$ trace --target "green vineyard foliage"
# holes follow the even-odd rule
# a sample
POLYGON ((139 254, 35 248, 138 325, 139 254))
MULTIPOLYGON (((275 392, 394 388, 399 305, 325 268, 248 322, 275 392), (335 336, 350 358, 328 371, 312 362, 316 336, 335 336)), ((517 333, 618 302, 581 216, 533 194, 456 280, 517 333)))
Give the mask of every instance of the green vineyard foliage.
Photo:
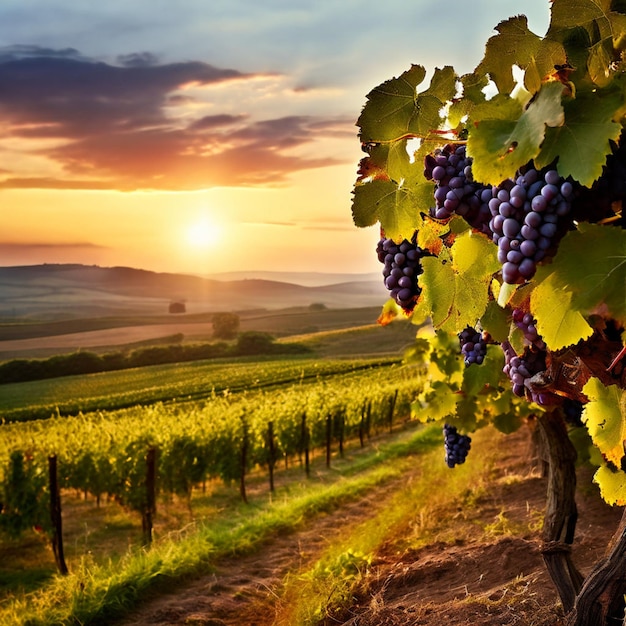
POLYGON ((358 437, 365 405, 371 406, 371 427, 379 429, 388 427, 390 398, 397 392, 396 415, 409 416, 411 403, 422 386, 421 369, 410 366, 392 365, 383 361, 366 367, 361 360, 320 364, 316 369, 318 376, 308 376, 306 364, 284 363, 281 368, 275 363, 228 367, 222 364, 221 375, 224 380, 240 380, 243 372, 256 372, 257 389, 250 383, 248 391, 212 393, 202 401, 137 405, 127 409, 81 413, 77 415, 3 424, 0 434, 0 493, 16 493, 17 487, 30 508, 14 506, 10 498, 5 498, 2 519, 8 520, 4 513, 26 511, 22 518, 12 520, 6 530, 18 533, 31 526, 46 524, 47 514, 45 504, 49 499, 45 480, 48 455, 55 454, 58 460, 60 487, 90 494, 98 500, 106 496, 133 510, 141 511, 145 504, 145 459, 148 448, 157 448, 158 487, 161 493, 189 497, 192 489, 207 480, 220 479, 226 483, 238 481, 241 475, 240 455, 245 435, 248 450, 246 470, 268 463, 268 424, 272 421, 277 458, 282 459, 297 458, 303 453, 302 417, 305 413, 310 436, 308 443, 310 449, 324 447, 326 440, 326 420, 329 415, 343 424, 342 435, 345 439, 358 437), (27 471, 17 462, 28 456, 27 471), (289 384, 280 383, 289 371, 291 375, 289 384), (271 377, 275 383, 273 387, 264 389, 271 377))

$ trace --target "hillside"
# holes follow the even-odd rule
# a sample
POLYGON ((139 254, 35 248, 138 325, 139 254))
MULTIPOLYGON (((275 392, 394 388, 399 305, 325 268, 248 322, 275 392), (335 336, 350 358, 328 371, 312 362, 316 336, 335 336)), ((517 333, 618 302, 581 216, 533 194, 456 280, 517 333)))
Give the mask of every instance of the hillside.
POLYGON ((309 286, 256 278, 224 281, 182 274, 161 273, 125 267, 110 267, 46 264, 29 266, 0 267, 0 319, 42 318, 55 319, 118 315, 153 315, 167 313, 171 302, 185 302, 187 313, 200 313, 210 311, 245 311, 257 309, 278 309, 315 304, 322 304, 330 308, 354 308, 380 305, 387 295, 381 280, 364 280, 362 275, 355 275, 355 280, 347 280, 346 275, 338 275, 339 282, 325 285, 309 286))

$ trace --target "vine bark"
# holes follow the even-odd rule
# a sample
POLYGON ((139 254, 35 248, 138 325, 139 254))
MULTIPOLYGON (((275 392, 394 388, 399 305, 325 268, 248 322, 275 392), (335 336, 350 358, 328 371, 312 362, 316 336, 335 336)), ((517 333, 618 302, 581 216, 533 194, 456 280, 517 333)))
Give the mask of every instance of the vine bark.
POLYGON ((570 612, 574 607, 575 601, 583 582, 583 577, 574 564, 571 555, 571 546, 573 542, 578 513, 575 500, 576 480, 575 464, 577 456, 576 451, 568 436, 564 420, 559 409, 539 416, 538 422, 549 458, 547 502, 542 533, 543 546, 542 555, 551 579, 555 585, 565 611, 570 612))

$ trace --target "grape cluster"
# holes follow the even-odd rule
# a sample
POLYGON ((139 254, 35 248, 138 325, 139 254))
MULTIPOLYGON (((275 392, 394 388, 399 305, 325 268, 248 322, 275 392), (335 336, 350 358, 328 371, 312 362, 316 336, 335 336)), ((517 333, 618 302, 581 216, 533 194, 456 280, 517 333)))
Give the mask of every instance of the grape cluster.
POLYGON ((471 165, 472 159, 466 155, 466 145, 455 146, 450 144, 431 155, 427 155, 424 160, 424 175, 427 180, 434 180, 436 186, 434 194, 435 206, 431 210, 431 216, 437 219, 448 219, 454 214, 460 215, 474 228, 489 234, 488 223, 491 216, 487 202, 491 199, 491 189, 477 183, 473 181, 471 165))
POLYGON ((501 344, 505 357, 505 364, 503 371, 511 379, 513 393, 521 398, 525 396, 528 400, 543 406, 560 403, 560 399, 547 389, 542 389, 540 381, 534 380, 535 376, 546 370, 546 352, 542 350, 534 350, 526 348, 521 355, 517 355, 510 343, 505 342, 501 344))
POLYGON ((445 455, 445 462, 449 468, 454 468, 455 465, 464 463, 471 446, 471 438, 466 435, 460 435, 455 427, 446 423, 443 428, 445 455))
POLYGON ((418 282, 418 277, 423 271, 420 260, 429 253, 416 245, 416 236, 410 241, 405 239, 397 245, 392 239, 381 238, 377 245, 377 255, 380 262, 384 264, 383 272, 384 283, 391 296, 401 308, 410 313, 414 307, 415 303, 421 292, 418 282))
POLYGON ((462 354, 464 359, 465 365, 468 366, 474 363, 482 364, 486 355, 487 345, 486 338, 484 334, 468 326, 458 336, 462 354))
POLYGON ((514 309, 512 315, 513 320, 516 326, 522 331, 527 342, 538 350, 546 350, 546 344, 538 333, 534 317, 529 313, 524 312, 522 309, 514 309))
POLYGON ((530 166, 525 172, 514 180, 508 179, 493 189, 489 207, 492 218, 489 223, 492 233, 493 241, 498 244, 498 259, 502 265, 502 274, 504 282, 512 284, 532 278, 535 273, 537 263, 541 261, 555 244, 559 234, 559 219, 567 215, 571 209, 571 202, 574 191, 573 185, 561 178, 557 171, 553 169, 538 171, 530 166))

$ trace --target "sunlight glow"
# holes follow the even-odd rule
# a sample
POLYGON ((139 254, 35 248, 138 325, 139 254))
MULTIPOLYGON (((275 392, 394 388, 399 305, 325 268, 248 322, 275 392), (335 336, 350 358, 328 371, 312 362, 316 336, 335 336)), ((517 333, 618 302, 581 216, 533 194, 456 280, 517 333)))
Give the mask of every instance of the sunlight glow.
POLYGON ((206 218, 202 218, 188 227, 186 234, 186 242, 195 248, 200 249, 204 249, 212 247, 219 242, 221 232, 221 228, 216 224, 206 218))

